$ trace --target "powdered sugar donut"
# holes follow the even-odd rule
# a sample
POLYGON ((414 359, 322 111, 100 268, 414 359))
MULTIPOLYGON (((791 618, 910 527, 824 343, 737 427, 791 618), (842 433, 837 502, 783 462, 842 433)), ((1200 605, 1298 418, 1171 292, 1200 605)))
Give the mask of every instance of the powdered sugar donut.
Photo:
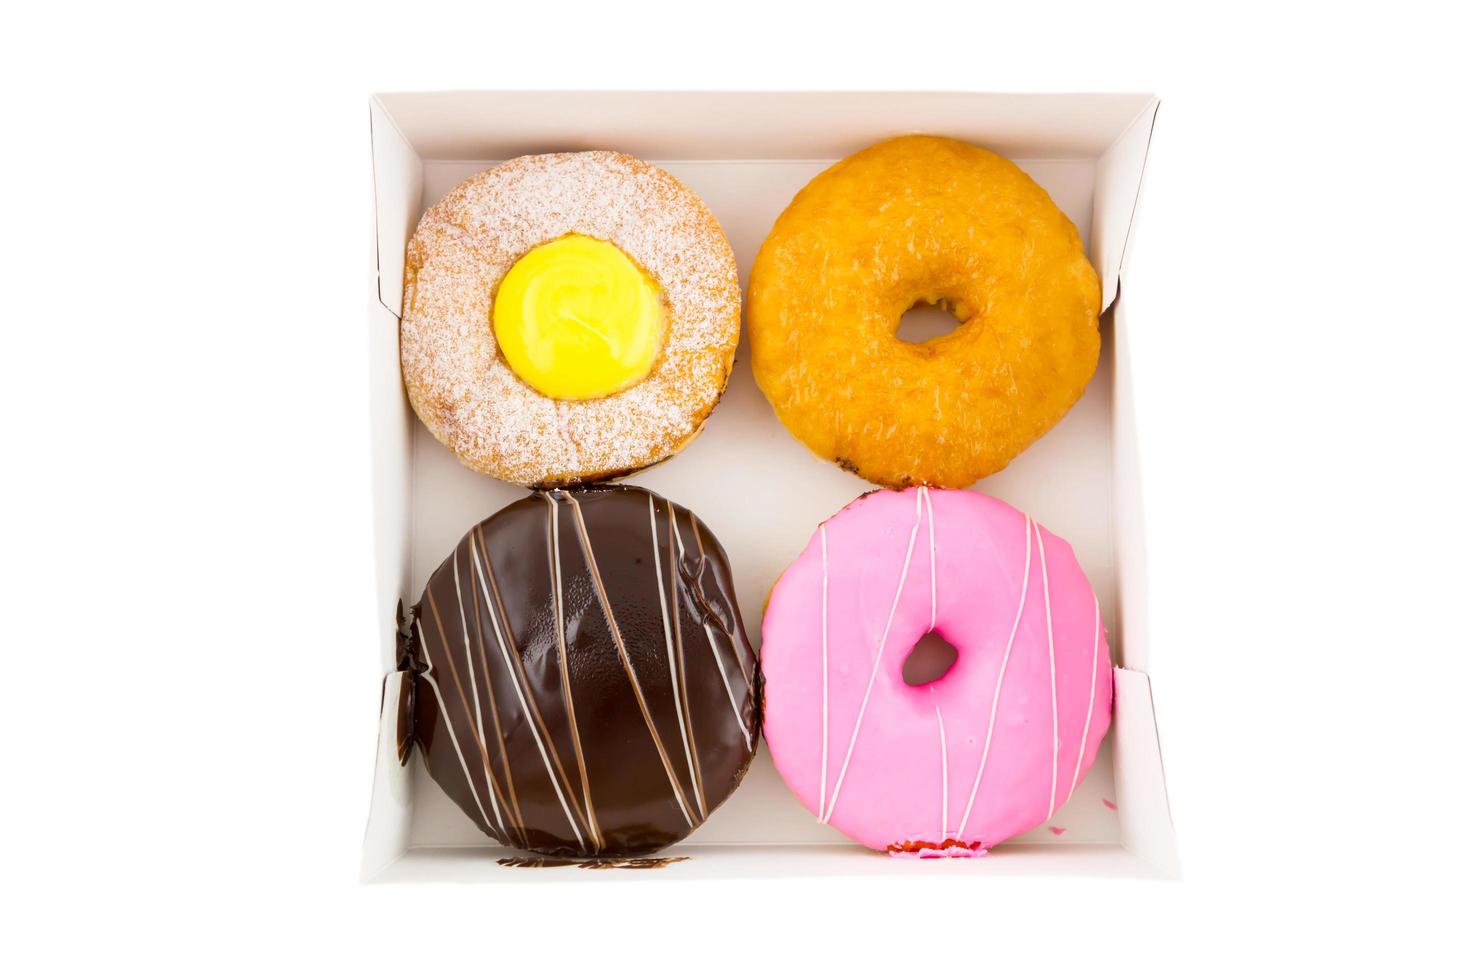
MULTIPOLYGON (((614 478, 654 464, 678 452, 697 436, 727 385, 739 336, 740 288, 734 255, 718 222, 693 191, 664 170, 634 157, 608 150, 522 156, 469 177, 423 215, 407 247, 400 355, 405 387, 413 409, 431 433, 471 469, 517 485, 553 487, 614 478), (509 357, 496 330, 497 293, 515 266, 538 248, 571 237, 612 246, 647 278, 665 308, 666 322, 647 373, 630 386, 594 397, 553 397, 527 382, 509 357)), ((601 295, 614 288, 592 276, 541 290, 544 294, 567 296, 569 288, 601 295)), ((606 335, 609 324, 582 323, 585 329, 626 356, 606 335)))
POLYGON ((823 524, 773 588, 763 622, 761 659, 765 680, 765 734, 776 766, 791 789, 817 817, 868 847, 896 854, 970 856, 1048 820, 1080 784, 1110 723, 1112 684, 1109 654, 1097 599, 1068 544, 1007 504, 977 492, 921 488, 865 494, 823 524), (923 686, 909 686, 902 677, 903 662, 918 641, 932 631, 956 647, 957 659, 945 675, 923 686))

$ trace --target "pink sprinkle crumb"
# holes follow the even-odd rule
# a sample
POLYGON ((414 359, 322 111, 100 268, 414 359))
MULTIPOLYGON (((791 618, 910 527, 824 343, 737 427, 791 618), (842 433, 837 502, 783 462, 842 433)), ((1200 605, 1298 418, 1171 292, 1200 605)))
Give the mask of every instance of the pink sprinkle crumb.
POLYGON ((1110 810, 1115 811, 1117 810, 1117 804, 1103 797, 1102 802, 1105 807, 1110 810))
POLYGON ((1053 825, 1048 828, 1054 835, 1059 836, 1063 835, 1066 831, 1066 828, 1053 825))
POLYGON ((890 857, 902 859, 913 859, 928 860, 946 858, 970 859, 988 856, 988 850, 982 847, 977 847, 950 846, 942 849, 925 847, 915 851, 891 850, 887 852, 890 857))

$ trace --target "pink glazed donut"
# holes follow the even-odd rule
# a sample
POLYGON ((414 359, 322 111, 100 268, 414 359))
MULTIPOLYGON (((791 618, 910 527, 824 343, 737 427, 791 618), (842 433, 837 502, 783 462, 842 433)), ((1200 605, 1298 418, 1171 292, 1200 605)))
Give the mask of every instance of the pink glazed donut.
POLYGON ((1097 600, 1068 543, 1000 500, 970 491, 921 488, 875 491, 859 498, 823 524, 773 588, 763 622, 761 660, 765 678, 765 735, 776 766, 792 790, 817 817, 870 848, 904 856, 971 856, 1049 819, 1068 800, 1092 762, 1110 722, 1112 691, 1110 660, 1097 600), (945 675, 924 686, 909 686, 901 674, 906 655, 930 631, 952 644, 958 657, 945 675))

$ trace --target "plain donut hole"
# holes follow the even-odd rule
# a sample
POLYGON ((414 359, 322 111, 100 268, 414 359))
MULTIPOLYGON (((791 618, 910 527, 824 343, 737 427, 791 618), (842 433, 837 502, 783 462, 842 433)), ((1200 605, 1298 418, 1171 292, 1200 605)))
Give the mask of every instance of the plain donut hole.
POLYGON ((895 335, 898 340, 917 345, 948 335, 958 328, 962 322, 948 307, 948 302, 944 300, 935 305, 922 300, 914 304, 900 319, 895 335))
POLYGON ((902 665, 902 678, 908 686, 923 686, 937 682, 946 675, 958 658, 958 650, 936 633, 931 632, 920 638, 902 665))

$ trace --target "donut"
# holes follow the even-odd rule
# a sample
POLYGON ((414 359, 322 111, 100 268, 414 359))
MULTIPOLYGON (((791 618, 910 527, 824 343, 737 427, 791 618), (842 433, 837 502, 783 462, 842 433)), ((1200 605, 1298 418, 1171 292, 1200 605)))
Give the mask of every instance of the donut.
POLYGON ((1100 286, 1074 227, 1041 187, 1010 161, 976 146, 934 136, 906 136, 879 143, 833 165, 804 187, 777 220, 751 268, 747 316, 754 376, 782 423, 812 451, 879 485, 964 487, 1001 469, 1055 424, 1080 397, 1099 360, 1100 286), (896 337, 902 314, 920 302, 946 307, 963 322, 951 333, 917 344, 896 337))
POLYGON ((400 660, 414 678, 411 733, 431 777, 483 833, 501 844, 551 855, 616 856, 644 854, 677 842, 702 823, 737 787, 752 760, 759 731, 757 665, 738 613, 727 556, 709 529, 686 509, 638 487, 611 485, 572 491, 542 491, 518 500, 471 529, 433 574, 402 627, 400 660))
POLYGON ((906 856, 971 856, 1050 819, 1080 785, 1110 724, 1112 686, 1108 646, 1097 600, 1069 545, 1008 504, 976 492, 920 488, 866 494, 825 522, 774 586, 763 621, 761 661, 765 682, 764 734, 776 767, 792 791, 814 815, 868 848, 906 856), (958 656, 944 675, 920 687, 906 684, 902 672, 906 654, 930 632, 953 645, 958 656))
POLYGON ((536 487, 564 486, 628 474, 675 454, 696 436, 727 385, 739 333, 740 294, 734 255, 716 219, 693 192, 660 168, 621 153, 592 151, 519 157, 468 178, 423 215, 407 247, 400 343, 402 373, 411 406, 430 432, 468 467, 510 483, 536 487))

